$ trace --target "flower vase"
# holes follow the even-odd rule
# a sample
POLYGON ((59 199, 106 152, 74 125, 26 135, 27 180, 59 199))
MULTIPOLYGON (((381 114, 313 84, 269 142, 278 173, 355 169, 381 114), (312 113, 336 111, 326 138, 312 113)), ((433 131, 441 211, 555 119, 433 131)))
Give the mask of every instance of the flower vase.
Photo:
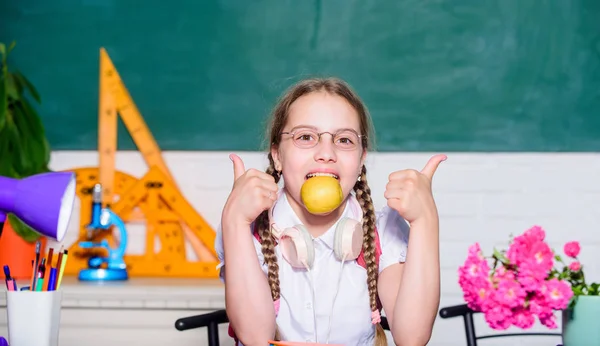
MULTIPOLYGON (((3 224, 3 230, 0 234, 0 267, 9 266, 10 272, 12 277, 18 280, 27 280, 31 278, 33 273, 33 267, 32 262, 35 258, 35 251, 36 243, 26 241, 17 234, 7 219, 5 223, 0 223, 1 228, 3 224)), ((40 239, 41 246, 40 251, 42 255, 45 254, 46 239, 42 236, 40 239)), ((2 278, 5 274, 0 270, 2 278)))
POLYGON ((600 345, 600 329, 598 326, 598 318, 600 315, 600 296, 582 296, 578 297, 576 304, 572 309, 567 309, 562 312, 562 332, 563 346, 596 345, 600 345))

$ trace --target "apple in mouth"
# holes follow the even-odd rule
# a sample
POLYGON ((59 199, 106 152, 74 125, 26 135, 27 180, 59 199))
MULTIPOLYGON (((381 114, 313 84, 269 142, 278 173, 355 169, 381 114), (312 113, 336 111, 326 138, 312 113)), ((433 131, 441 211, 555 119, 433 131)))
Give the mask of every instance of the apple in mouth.
POLYGON ((333 173, 317 172, 307 174, 306 179, 301 188, 301 199, 306 208, 311 214, 322 215, 329 213, 338 208, 343 201, 343 192, 339 180, 339 176, 333 173))

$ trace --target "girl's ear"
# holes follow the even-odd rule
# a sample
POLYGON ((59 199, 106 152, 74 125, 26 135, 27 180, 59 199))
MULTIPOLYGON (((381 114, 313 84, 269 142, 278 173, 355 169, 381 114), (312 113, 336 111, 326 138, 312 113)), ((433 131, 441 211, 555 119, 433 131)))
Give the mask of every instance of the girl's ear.
POLYGON ((271 148, 271 155, 273 159, 274 163, 274 167, 276 171, 280 172, 282 169, 282 167, 279 155, 278 148, 276 145, 272 145, 271 148))
POLYGON ((367 154, 367 150, 365 149, 363 149, 363 151, 361 155, 361 163, 359 173, 359 175, 362 169, 362 166, 364 166, 366 160, 367 154))

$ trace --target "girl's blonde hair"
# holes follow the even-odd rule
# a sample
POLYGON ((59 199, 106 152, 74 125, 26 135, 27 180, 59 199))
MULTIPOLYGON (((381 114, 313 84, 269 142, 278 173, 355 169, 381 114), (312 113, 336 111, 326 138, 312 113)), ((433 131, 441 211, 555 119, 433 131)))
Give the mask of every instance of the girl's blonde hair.
MULTIPOLYGON (((290 88, 281 98, 272 113, 268 136, 270 147, 278 147, 283 129, 286 124, 289 114, 289 109, 293 102, 302 96, 315 92, 325 92, 342 97, 347 100, 356 111, 359 117, 362 145, 365 150, 371 149, 373 144, 372 126, 370 116, 367 109, 361 100, 348 84, 341 80, 334 78, 314 78, 301 81, 290 88)), ((360 177, 353 188, 363 212, 363 249, 366 266, 370 306, 372 311, 378 311, 377 287, 378 273, 378 265, 375 254, 376 247, 375 240, 375 214, 370 189, 367 183, 366 169, 363 165, 360 177)), ((273 301, 280 299, 279 267, 274 250, 275 241, 269 229, 268 211, 263 211, 256 220, 256 228, 260 237, 265 264, 268 268, 268 280, 273 301)), ((386 336, 382 327, 378 322, 376 330, 375 346, 387 346, 386 336)), ((282 174, 275 169, 273 158, 269 150, 269 165, 265 172, 274 177, 275 181, 279 182, 282 174)), ((275 338, 279 339, 278 331, 275 338)))

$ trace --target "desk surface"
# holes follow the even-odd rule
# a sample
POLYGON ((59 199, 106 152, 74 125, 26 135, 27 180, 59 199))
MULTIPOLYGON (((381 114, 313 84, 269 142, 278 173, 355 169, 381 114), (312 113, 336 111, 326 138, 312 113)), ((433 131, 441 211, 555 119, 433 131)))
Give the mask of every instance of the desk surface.
MULTIPOLYGON (((189 309, 193 310, 202 309, 207 309, 211 310, 224 308, 225 304, 224 297, 224 285, 217 279, 156 278, 131 278, 126 281, 104 282, 81 282, 74 276, 64 276, 61 284, 63 308, 70 308, 143 309, 189 309)), ((0 293, 0 307, 6 307, 6 288, 3 284, 0 293)), ((18 287, 30 285, 25 281, 18 281, 18 287)))

